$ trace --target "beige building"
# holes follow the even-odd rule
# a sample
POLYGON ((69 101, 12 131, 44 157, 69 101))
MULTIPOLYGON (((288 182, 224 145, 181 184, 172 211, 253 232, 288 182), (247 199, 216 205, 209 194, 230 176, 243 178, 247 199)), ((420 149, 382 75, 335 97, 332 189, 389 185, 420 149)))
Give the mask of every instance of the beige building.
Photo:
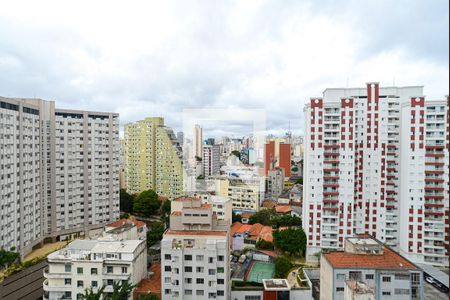
POLYGON ((164 126, 164 118, 152 117, 125 125, 125 179, 128 192, 133 193, 139 193, 145 190, 154 189, 158 195, 164 196, 169 198, 173 198, 183 195, 183 183, 184 170, 182 162, 182 151, 172 130, 168 127, 164 126))

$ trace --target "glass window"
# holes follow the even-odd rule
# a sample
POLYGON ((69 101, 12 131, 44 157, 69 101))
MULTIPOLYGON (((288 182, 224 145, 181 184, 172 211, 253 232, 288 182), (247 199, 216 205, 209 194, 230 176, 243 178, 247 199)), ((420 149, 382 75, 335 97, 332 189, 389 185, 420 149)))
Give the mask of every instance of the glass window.
POLYGON ((187 290, 186 289, 184 293, 186 294, 184 295, 192 295, 192 290, 188 289, 187 290))
POLYGON ((84 285, 83 281, 79 280, 78 282, 77 280, 77 287, 83 287, 84 285))
POLYGON ((184 258, 186 261, 191 261, 192 259, 192 255, 185 255, 184 258))
POLYGON ((83 268, 82 267, 78 267, 77 270, 77 274, 83 274, 83 268))
POLYGON ((170 272, 171 270, 171 266, 165 266, 165 270, 166 272, 170 272))
POLYGON ((98 274, 98 272, 97 268, 91 268, 91 274, 98 274))
POLYGON ((366 274, 365 277, 367 280, 373 280, 374 278, 374 274, 366 274))
POLYGON ((171 260, 171 255, 169 254, 165 254, 164 258, 165 256, 165 260, 171 260))
POLYGON ((184 272, 192 272, 192 267, 190 266, 185 266, 184 270, 186 271, 184 272))
POLYGON ((71 272, 71 265, 70 264, 66 264, 65 267, 65 272, 71 272))
POLYGON ((97 281, 91 281, 91 286, 93 287, 97 287, 98 285, 97 281))
POLYGON ((68 278, 64 279, 65 286, 66 285, 71 285, 71 279, 69 278, 68 278))
POLYGON ((196 281, 197 284, 204 284, 204 279, 202 278, 197 278, 196 281))
POLYGON ((383 282, 391 282, 391 277, 389 276, 383 276, 382 279, 383 282))
POLYGON ((123 267, 121 268, 122 274, 126 274, 127 272, 127 267, 123 267))
POLYGON ((343 292, 344 291, 344 287, 337 287, 336 290, 336 292, 343 292))
POLYGON ((204 291, 202 290, 196 290, 196 295, 200 296, 204 295, 204 291))
POLYGON ((107 273, 113 273, 113 266, 107 266, 107 273))
POLYGON ((113 285, 114 281, 112 279, 108 279, 107 281, 107 285, 113 285))

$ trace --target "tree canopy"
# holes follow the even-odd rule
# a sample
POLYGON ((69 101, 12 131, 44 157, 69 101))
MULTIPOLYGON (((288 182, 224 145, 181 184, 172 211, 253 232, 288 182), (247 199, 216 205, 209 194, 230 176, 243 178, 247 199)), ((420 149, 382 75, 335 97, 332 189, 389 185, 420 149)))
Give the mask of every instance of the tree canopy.
POLYGON ((149 247, 162 240, 162 237, 164 232, 166 228, 164 223, 162 222, 154 222, 156 223, 152 223, 147 233, 147 246, 149 247))
POLYGON ((19 253, 11 251, 7 251, 3 249, 0 249, 0 270, 2 266, 3 267, 6 267, 13 263, 18 259, 19 255, 19 253))
POLYGON ((240 151, 236 150, 233 150, 231 153, 231 155, 233 155, 239 158, 240 159, 241 158, 241 154, 240 151))
POLYGON ((159 201, 158 196, 155 191, 154 191, 150 189, 145 191, 144 191, 139 194, 134 201, 133 208, 134 213, 145 217, 148 217, 155 214, 161 206, 161 202, 159 201))
POLYGON ((289 258, 284 256, 280 256, 275 259, 275 278, 285 278, 292 266, 291 262, 289 258))
POLYGON ((232 223, 237 222, 241 222, 242 220, 242 215, 238 214, 237 214, 234 212, 232 212, 232 223))
POLYGON ((128 193, 125 189, 121 189, 120 192, 120 211, 128 213, 132 213, 133 209, 133 204, 134 196, 128 193))
POLYGON ((282 250, 291 254, 303 254, 306 249, 306 235, 301 227, 297 229, 290 228, 288 229, 279 231, 279 229, 273 232, 274 241, 274 245, 278 248, 282 250))
POLYGON ((283 227, 288 226, 286 227, 295 226, 301 226, 301 218, 287 214, 288 215, 280 215, 276 213, 275 209, 263 209, 258 212, 252 215, 249 219, 249 224, 254 224, 259 223, 266 226, 275 226, 276 228, 283 227))

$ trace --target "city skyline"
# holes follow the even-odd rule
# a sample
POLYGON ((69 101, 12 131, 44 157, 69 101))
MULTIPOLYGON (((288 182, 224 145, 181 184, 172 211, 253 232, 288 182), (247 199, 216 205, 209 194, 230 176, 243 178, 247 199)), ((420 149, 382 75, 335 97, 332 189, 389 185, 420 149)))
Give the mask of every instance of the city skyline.
MULTIPOLYGON (((354 87, 366 82, 379 81, 382 86, 403 86, 424 84, 427 99, 441 99, 448 91, 448 1, 437 1, 432 3, 376 1, 361 6, 356 0, 337 4, 330 0, 318 6, 312 1, 280 3, 274 1, 216 5, 205 2, 193 4, 171 1, 156 5, 140 2, 127 6, 108 3, 108 13, 103 15, 104 3, 88 4, 58 4, 46 2, 27 4, 28 10, 23 10, 20 2, 5 5, 0 13, 0 92, 5 97, 33 97, 58 101, 63 108, 121 112, 121 132, 125 123, 151 116, 163 116, 176 132, 181 128, 180 113, 183 109, 198 108, 262 108, 270 112, 267 123, 273 134, 281 135, 290 127, 295 135, 304 132, 301 109, 310 97, 320 95, 324 86, 354 87), (103 22, 96 22, 101 13, 103 22), (382 35, 387 30, 391 35, 382 35)), ((211 131, 211 136, 221 136, 220 132, 211 131)))

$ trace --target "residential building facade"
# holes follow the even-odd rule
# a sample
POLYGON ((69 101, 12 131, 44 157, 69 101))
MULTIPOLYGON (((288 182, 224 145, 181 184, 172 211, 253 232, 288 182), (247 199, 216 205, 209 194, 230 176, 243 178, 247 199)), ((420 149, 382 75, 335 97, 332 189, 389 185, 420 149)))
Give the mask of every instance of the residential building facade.
POLYGON ((291 177, 291 144, 282 142, 278 140, 272 140, 265 144, 264 151, 264 160, 265 174, 267 175, 269 171, 275 168, 275 167, 279 167, 283 169, 286 177, 291 177))
POLYGON ((14 249, 24 255, 46 238, 61 239, 85 235, 91 230, 101 228, 107 223, 118 218, 119 214, 119 149, 118 114, 72 110, 56 109, 54 102, 37 99, 2 98, 0 100, 0 131, 1 149, 0 164, 2 165, 0 181, 1 205, 0 247, 6 249, 14 249))
POLYGON ((159 195, 171 198, 177 197, 183 194, 183 181, 184 171, 182 159, 182 151, 172 130, 168 127, 164 126, 164 118, 152 117, 125 125, 125 174, 127 190, 131 193, 139 193, 145 190, 154 189, 159 195))
POLYGON ((102 287, 106 288, 102 291, 106 294, 111 294, 113 291, 113 284, 118 283, 122 284, 126 281, 133 285, 138 284, 147 274, 147 261, 146 240, 140 240, 106 241, 94 240, 75 240, 66 247, 53 253, 48 256, 48 266, 44 271, 44 277, 46 278, 43 283, 44 293, 43 299, 49 300, 70 299, 83 299, 82 296, 87 288, 92 288, 94 292, 102 287))
POLYGON ((322 98, 312 98, 305 107, 306 123, 304 165, 303 226, 307 235, 307 260, 313 260, 315 254, 322 248, 342 249, 345 238, 356 233, 368 233, 390 246, 415 262, 427 262, 435 264, 448 264, 447 242, 449 201, 448 196, 448 101, 425 101, 422 86, 380 88, 378 83, 368 83, 366 88, 326 89, 322 98), (425 254, 425 244, 429 245, 425 254))
POLYGON ((203 175, 206 176, 210 176, 219 175, 220 173, 220 149, 219 145, 203 145, 203 154, 202 159, 203 171, 203 175))
POLYGON ((284 169, 280 168, 275 168, 271 170, 269 170, 267 178, 267 183, 266 196, 267 198, 277 200, 278 198, 281 194, 284 188, 284 169))
POLYGON ((174 201, 170 218, 170 228, 164 233, 161 245, 161 265, 162 299, 230 299, 230 287, 229 280, 230 276, 229 257, 230 253, 229 234, 229 222, 218 220, 210 204, 205 204, 198 198, 181 198, 174 201))
POLYGON ((423 299, 423 275, 422 271, 409 261, 391 249, 380 242, 368 236, 356 237, 346 238, 344 251, 340 251, 325 253, 321 254, 320 281, 320 300, 378 299, 423 299))

